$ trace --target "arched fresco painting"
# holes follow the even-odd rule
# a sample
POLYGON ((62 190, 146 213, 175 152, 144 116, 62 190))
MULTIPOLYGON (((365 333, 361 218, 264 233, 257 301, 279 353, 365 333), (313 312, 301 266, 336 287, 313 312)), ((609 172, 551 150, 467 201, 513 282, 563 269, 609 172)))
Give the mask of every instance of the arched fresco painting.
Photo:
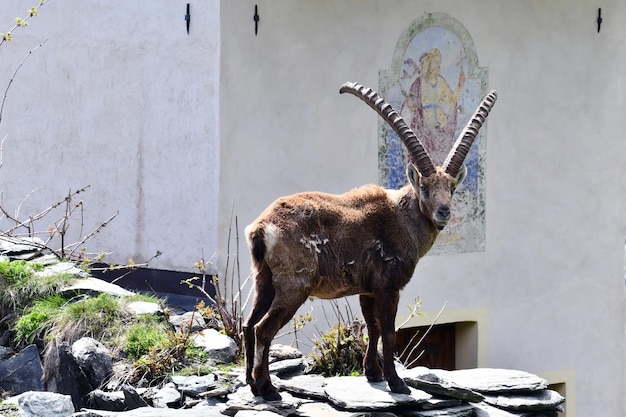
MULTIPOLYGON (((487 69, 479 67, 476 52, 472 38, 460 22, 444 13, 429 13, 413 21, 400 37, 394 51, 391 69, 379 71, 379 92, 402 116, 422 141, 436 165, 441 165, 452 145, 487 91, 488 77, 487 69)), ((453 209, 453 219, 439 237, 430 254, 483 251, 485 247, 484 157, 486 126, 480 132, 466 160, 468 175, 462 186, 456 191, 453 209)), ((379 122, 379 168, 381 185, 391 188, 399 188, 406 184, 405 169, 407 157, 398 137, 386 124, 379 122)))

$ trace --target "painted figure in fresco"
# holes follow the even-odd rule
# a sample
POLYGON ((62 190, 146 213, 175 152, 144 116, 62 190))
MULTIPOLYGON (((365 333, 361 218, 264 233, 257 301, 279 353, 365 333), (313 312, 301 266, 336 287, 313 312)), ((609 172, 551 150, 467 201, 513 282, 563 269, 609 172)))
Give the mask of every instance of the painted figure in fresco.
POLYGON ((411 57, 404 62, 403 78, 417 76, 411 85, 401 110, 402 117, 409 122, 412 129, 423 142, 435 164, 442 164, 447 154, 448 150, 452 147, 457 123, 457 103, 466 79, 464 72, 460 72, 458 83, 454 92, 450 87, 444 77, 440 74, 442 57, 440 49, 434 48, 428 52, 421 55, 418 65, 411 57))

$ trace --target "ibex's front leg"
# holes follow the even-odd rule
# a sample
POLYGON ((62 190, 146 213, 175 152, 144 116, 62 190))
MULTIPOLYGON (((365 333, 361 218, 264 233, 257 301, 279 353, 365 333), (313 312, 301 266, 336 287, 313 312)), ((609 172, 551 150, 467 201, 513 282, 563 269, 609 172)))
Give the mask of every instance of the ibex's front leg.
POLYGON ((384 377, 388 382, 389 387, 392 392, 397 393, 410 394, 410 390, 403 380, 398 375, 395 368, 393 355, 395 340, 395 320, 399 298, 399 291, 386 290, 379 293, 380 295, 375 298, 375 309, 380 326, 383 348, 383 369, 384 377))

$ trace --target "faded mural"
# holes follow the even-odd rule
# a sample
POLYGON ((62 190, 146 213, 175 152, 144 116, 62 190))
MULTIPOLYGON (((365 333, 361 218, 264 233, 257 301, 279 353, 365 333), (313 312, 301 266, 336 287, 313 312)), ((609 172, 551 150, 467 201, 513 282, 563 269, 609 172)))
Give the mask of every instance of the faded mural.
MULTIPOLYGON (((477 54, 471 36, 457 20, 444 13, 430 13, 416 19, 400 37, 394 51, 391 69, 379 71, 379 92, 397 110, 423 143, 436 165, 442 164, 457 137, 487 92, 487 70, 478 66, 477 54)), ((435 254, 480 251, 485 249, 484 155, 484 154, 486 125, 481 130, 465 162, 469 172, 463 184, 455 193, 452 220, 440 236, 430 253, 435 254)), ((399 188, 406 184, 405 168, 407 160, 406 152, 395 132, 382 121, 379 125, 379 168, 381 185, 391 188, 399 188)))

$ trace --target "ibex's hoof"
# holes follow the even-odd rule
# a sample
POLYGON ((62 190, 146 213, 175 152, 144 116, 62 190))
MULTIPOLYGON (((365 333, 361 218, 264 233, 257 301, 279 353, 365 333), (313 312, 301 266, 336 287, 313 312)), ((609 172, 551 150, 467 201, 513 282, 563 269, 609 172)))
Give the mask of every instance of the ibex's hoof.
POLYGON ((401 394, 410 394, 411 392, 409 387, 401 380, 398 382, 396 382, 392 384, 391 381, 388 382, 391 392, 401 394))
POLYGON ((282 399, 281 395, 276 391, 269 391, 261 395, 265 401, 281 401, 282 399))

